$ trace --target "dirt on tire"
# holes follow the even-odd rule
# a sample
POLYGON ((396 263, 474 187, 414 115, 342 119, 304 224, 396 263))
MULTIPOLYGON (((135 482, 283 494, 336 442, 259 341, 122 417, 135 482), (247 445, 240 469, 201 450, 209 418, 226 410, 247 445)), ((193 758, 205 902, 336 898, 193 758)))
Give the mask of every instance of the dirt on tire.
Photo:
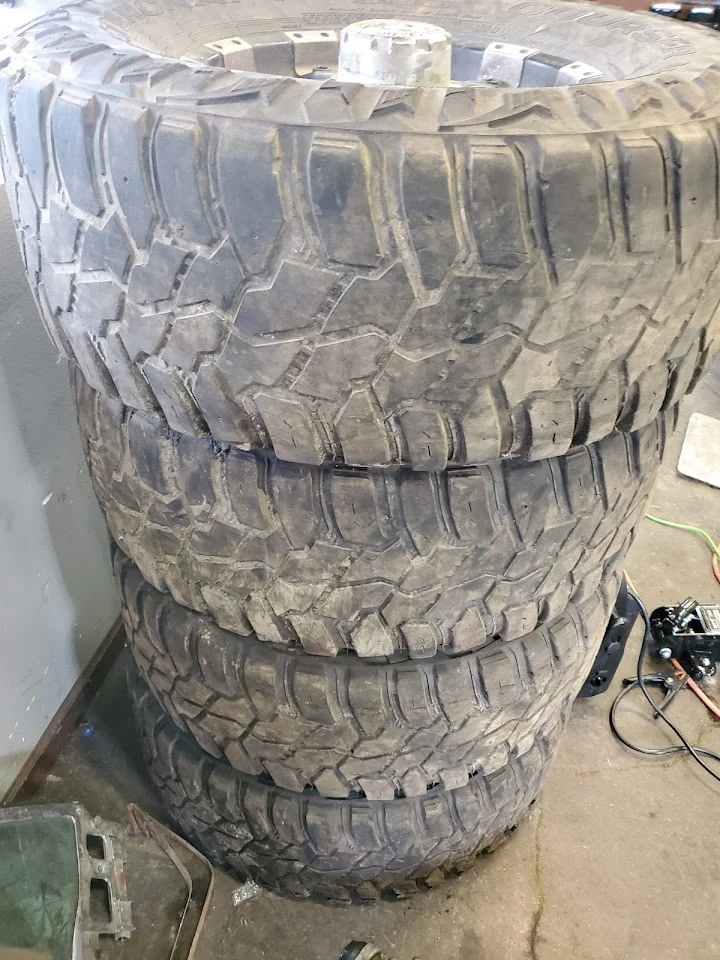
POLYGON ((130 687, 138 728, 151 776, 173 819, 190 841, 223 868, 244 878, 249 876, 277 893, 302 898, 312 896, 341 902, 366 901, 405 896, 427 889, 473 865, 477 856, 496 847, 525 816, 544 782, 569 710, 569 702, 544 730, 537 730, 513 752, 505 765, 485 774, 480 771, 455 791, 437 788, 419 797, 392 800, 326 799, 314 792, 294 793, 242 773, 206 753, 165 714, 136 671, 130 673, 130 687))
POLYGON ((512 640, 561 614, 569 602, 586 599, 623 557, 642 514, 675 419, 674 408, 633 434, 615 433, 600 442, 542 462, 511 461, 438 473, 302 466, 176 434, 160 422, 95 392, 77 375, 74 385, 92 482, 114 540, 156 588, 170 592, 179 603, 212 616, 221 627, 265 641, 303 646, 308 653, 330 656, 350 650, 363 657, 399 659, 462 654, 497 639, 512 640))
POLYGON ((511 642, 497 640, 477 653, 389 665, 372 665, 351 655, 320 660, 298 649, 263 643, 224 631, 207 618, 190 611, 153 589, 120 551, 115 552, 115 565, 131 651, 146 683, 169 716, 209 754, 243 773, 271 780, 277 786, 300 793, 311 789, 326 797, 362 797, 381 800, 422 795, 440 785, 446 790, 462 786, 478 771, 504 766, 517 747, 557 713, 559 704, 574 698, 586 677, 615 600, 620 572, 608 577, 602 587, 583 602, 572 604, 553 622, 511 642))
POLYGON ((636 430, 676 403, 709 365, 720 338, 720 286, 717 177, 720 51, 714 38, 669 20, 576 3, 455 0, 439 9, 413 5, 413 15, 437 20, 470 44, 491 24, 493 39, 547 44, 552 54, 599 63, 603 82, 564 86, 388 91, 288 75, 270 76, 191 61, 210 52, 192 36, 248 36, 261 43, 265 32, 345 23, 368 14, 367 2, 340 0, 330 13, 320 0, 267 0, 260 16, 252 0, 226 4, 177 0, 131 0, 113 7, 83 2, 39 19, 6 43, 0 93, 5 171, 27 268, 53 339, 95 388, 143 412, 162 411, 173 430, 252 448, 270 448, 284 461, 441 469, 450 464, 482 464, 504 457, 543 459, 620 430, 636 430))

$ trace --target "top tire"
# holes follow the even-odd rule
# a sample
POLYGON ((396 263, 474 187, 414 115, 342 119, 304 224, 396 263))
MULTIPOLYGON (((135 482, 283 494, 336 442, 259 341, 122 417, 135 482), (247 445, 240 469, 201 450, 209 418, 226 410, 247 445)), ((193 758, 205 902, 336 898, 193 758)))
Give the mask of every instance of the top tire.
POLYGON ((336 53, 334 30, 377 13, 359 0, 338 0, 330 13, 320 0, 265 0, 260 18, 254 0, 202 3, 189 0, 131 0, 111 8, 84 2, 42 17, 5 43, 0 107, 6 177, 31 281, 56 345, 79 364, 89 384, 147 412, 160 407, 173 429, 247 447, 267 447, 288 461, 434 470, 509 457, 543 459, 620 430, 641 428, 683 395, 712 360, 720 335, 720 288, 717 177, 720 45, 712 34, 669 20, 570 2, 455 0, 442 8, 406 5, 414 17, 440 24, 454 36, 456 78, 488 76, 499 84, 409 89, 336 82, 322 72, 336 53))

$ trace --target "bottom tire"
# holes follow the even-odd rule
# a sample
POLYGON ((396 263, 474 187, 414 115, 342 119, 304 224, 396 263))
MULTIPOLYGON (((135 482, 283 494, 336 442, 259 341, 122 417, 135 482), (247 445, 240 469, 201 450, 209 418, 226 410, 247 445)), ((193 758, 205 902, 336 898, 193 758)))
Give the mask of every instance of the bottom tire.
POLYGON ((572 702, 566 699, 553 719, 515 748, 504 767, 484 776, 479 773, 454 790, 434 789, 418 797, 391 800, 327 799, 312 791, 297 794, 241 772, 203 752, 192 738, 175 726, 133 667, 128 680, 144 751, 153 780, 174 820, 188 839, 221 867, 243 877, 250 877, 276 892, 297 897, 317 896, 338 901, 375 900, 385 896, 404 896, 436 885, 448 875, 466 870, 480 853, 491 851, 517 825, 537 797, 558 744, 572 702))

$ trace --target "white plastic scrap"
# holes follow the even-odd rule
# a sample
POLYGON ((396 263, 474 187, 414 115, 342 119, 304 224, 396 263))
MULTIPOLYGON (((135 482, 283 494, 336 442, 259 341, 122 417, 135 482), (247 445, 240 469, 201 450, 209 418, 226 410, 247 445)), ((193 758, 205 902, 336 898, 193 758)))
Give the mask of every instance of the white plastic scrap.
POLYGON ((262 889, 255 881, 248 880, 240 887, 235 889, 232 894, 232 901, 234 906, 238 906, 241 904, 258 896, 262 893, 262 889))

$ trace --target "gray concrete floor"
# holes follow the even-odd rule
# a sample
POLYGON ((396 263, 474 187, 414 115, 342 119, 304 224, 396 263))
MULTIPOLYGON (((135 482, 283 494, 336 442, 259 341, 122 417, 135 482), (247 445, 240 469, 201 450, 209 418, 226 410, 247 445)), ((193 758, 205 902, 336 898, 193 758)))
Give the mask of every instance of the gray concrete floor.
MULTIPOLYGON (((517 830, 510 842, 467 874, 411 901, 348 908, 282 900, 266 893, 238 908, 231 905, 232 879, 220 874, 213 904, 196 959, 241 957, 248 960, 333 960, 350 938, 373 939, 399 960, 567 960, 670 960, 675 957, 702 960, 720 957, 720 845, 716 830, 720 788, 689 759, 646 760, 623 749, 611 736, 607 719, 613 692, 576 704, 560 754, 531 820, 517 830)), ((136 749, 120 669, 118 665, 94 701, 86 719, 94 731, 84 736, 79 729, 63 750, 38 800, 80 799, 91 811, 123 820, 130 799, 161 816, 136 749)), ((677 602, 689 595, 708 601, 720 600, 720 589, 711 572, 709 551, 699 538, 644 522, 631 552, 627 568, 647 606, 677 602)), ((699 524, 720 537, 720 491, 678 476, 676 466, 687 420, 693 409, 720 416, 720 369, 716 369, 683 405, 680 422, 650 504, 655 512, 667 518, 699 524)), ((695 741, 720 750, 720 734, 706 709, 687 691, 672 704, 672 716, 695 741)), ((634 739, 656 746, 670 742, 659 724, 651 721, 639 698, 623 714, 624 726, 634 739)), ((634 674, 639 638, 637 630, 617 678, 634 674)), ((139 942, 113 951, 113 958, 138 957, 139 942)), ((720 700, 720 682, 709 682, 706 691, 720 700)))

